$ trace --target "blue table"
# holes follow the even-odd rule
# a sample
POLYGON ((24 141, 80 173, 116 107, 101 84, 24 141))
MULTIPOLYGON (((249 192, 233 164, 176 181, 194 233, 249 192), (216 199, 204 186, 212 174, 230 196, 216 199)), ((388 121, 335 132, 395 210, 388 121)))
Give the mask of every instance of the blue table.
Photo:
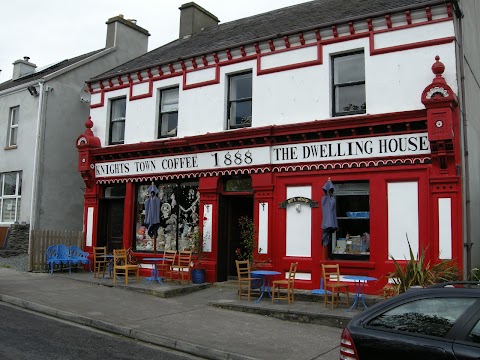
POLYGON ((154 266, 152 272, 152 276, 151 276, 146 279, 147 283, 151 281, 155 281, 161 284, 164 284, 161 277, 158 276, 158 268, 157 266, 158 262, 163 261, 169 261, 172 259, 164 258, 158 258, 154 257, 156 258, 143 258, 143 261, 146 262, 153 262, 154 266))
POLYGON ((260 297, 254 302, 258 303, 262 298, 265 291, 267 291, 267 292, 271 299, 272 295, 271 294, 270 283, 270 279, 269 277, 277 275, 280 275, 281 273, 277 271, 263 270, 253 270, 255 271, 250 271, 251 275, 257 275, 261 276, 262 280, 262 284, 260 297), (266 278, 268 278, 268 281, 266 281, 266 278))
POLYGON ((368 305, 366 305, 364 300, 365 296, 365 284, 369 281, 375 281, 378 279, 377 278, 365 276, 345 275, 346 276, 341 276, 346 280, 353 280, 354 282, 355 289, 354 302, 351 308, 347 310, 347 312, 351 310, 355 307, 356 308, 357 307, 360 299, 366 309, 368 305))

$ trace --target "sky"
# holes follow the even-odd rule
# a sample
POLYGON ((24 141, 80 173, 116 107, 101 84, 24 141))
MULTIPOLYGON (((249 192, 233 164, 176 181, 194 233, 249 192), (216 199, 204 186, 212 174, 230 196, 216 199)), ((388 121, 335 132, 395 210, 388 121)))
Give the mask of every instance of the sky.
MULTIPOLYGON (((107 25, 104 23, 109 19, 122 13, 126 19, 137 19, 137 24, 150 32, 148 50, 150 51, 178 38, 180 13, 179 6, 192 0, 19 0, 1 0, 0 25, 0 83, 12 79, 13 62, 28 56, 31 62, 41 67, 105 47, 107 25)), ((217 17, 222 23, 309 1, 310 0, 195 0, 196 3, 217 17)))

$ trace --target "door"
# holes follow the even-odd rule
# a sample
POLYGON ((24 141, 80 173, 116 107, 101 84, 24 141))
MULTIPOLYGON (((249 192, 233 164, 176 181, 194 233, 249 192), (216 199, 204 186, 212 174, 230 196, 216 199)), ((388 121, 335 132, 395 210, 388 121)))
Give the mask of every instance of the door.
POLYGON ((124 198, 118 199, 105 199, 100 202, 99 211, 99 217, 97 242, 97 246, 107 246, 107 251, 111 252, 115 249, 119 249, 123 248, 123 235, 124 213, 124 198))
POLYGON ((241 243, 240 230, 238 221, 243 215, 253 219, 253 196, 249 195, 225 195, 220 198, 219 219, 218 254, 218 258, 217 281, 225 281, 232 277, 236 277, 236 250, 241 247, 241 243))

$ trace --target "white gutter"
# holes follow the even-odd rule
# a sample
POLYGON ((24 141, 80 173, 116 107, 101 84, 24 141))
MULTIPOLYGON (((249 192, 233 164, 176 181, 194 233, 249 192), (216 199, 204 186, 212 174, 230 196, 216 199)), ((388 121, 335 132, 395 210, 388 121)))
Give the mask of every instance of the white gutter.
MULTIPOLYGON (((29 254, 32 247, 32 235, 31 237, 32 230, 36 229, 37 222, 36 211, 35 212, 36 207, 38 194, 37 195, 38 180, 38 176, 39 160, 40 156, 39 152, 40 150, 41 132, 43 121, 45 105, 45 97, 44 80, 42 79, 39 83, 39 97, 37 117, 36 135, 35 144, 35 149, 33 161, 32 183, 31 194, 30 222, 29 245, 29 254)), ((29 269, 30 271, 33 269, 29 269)))

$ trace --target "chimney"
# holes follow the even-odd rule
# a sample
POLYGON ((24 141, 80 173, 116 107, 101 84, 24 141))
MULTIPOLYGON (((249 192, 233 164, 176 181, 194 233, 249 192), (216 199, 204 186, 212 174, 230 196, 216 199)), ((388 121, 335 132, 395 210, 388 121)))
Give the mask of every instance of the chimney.
POLYGON ((199 32, 204 28, 218 25, 220 21, 217 17, 206 10, 200 6, 193 2, 188 3, 184 4, 179 8, 181 12, 180 17, 180 21, 179 38, 184 38, 192 35, 199 32))
POLYGON ((137 25, 137 21, 134 19, 125 19, 123 15, 119 13, 119 15, 111 18, 106 22, 107 26, 106 48, 116 47, 124 49, 132 50, 136 47, 139 55, 147 52, 148 46, 148 38, 150 35, 147 30, 137 25))
POLYGON ((29 62, 30 58, 26 56, 22 59, 17 60, 12 64, 14 65, 13 69, 13 73, 12 80, 15 80, 26 74, 28 74, 33 73, 35 69, 37 66, 33 63, 29 62))

